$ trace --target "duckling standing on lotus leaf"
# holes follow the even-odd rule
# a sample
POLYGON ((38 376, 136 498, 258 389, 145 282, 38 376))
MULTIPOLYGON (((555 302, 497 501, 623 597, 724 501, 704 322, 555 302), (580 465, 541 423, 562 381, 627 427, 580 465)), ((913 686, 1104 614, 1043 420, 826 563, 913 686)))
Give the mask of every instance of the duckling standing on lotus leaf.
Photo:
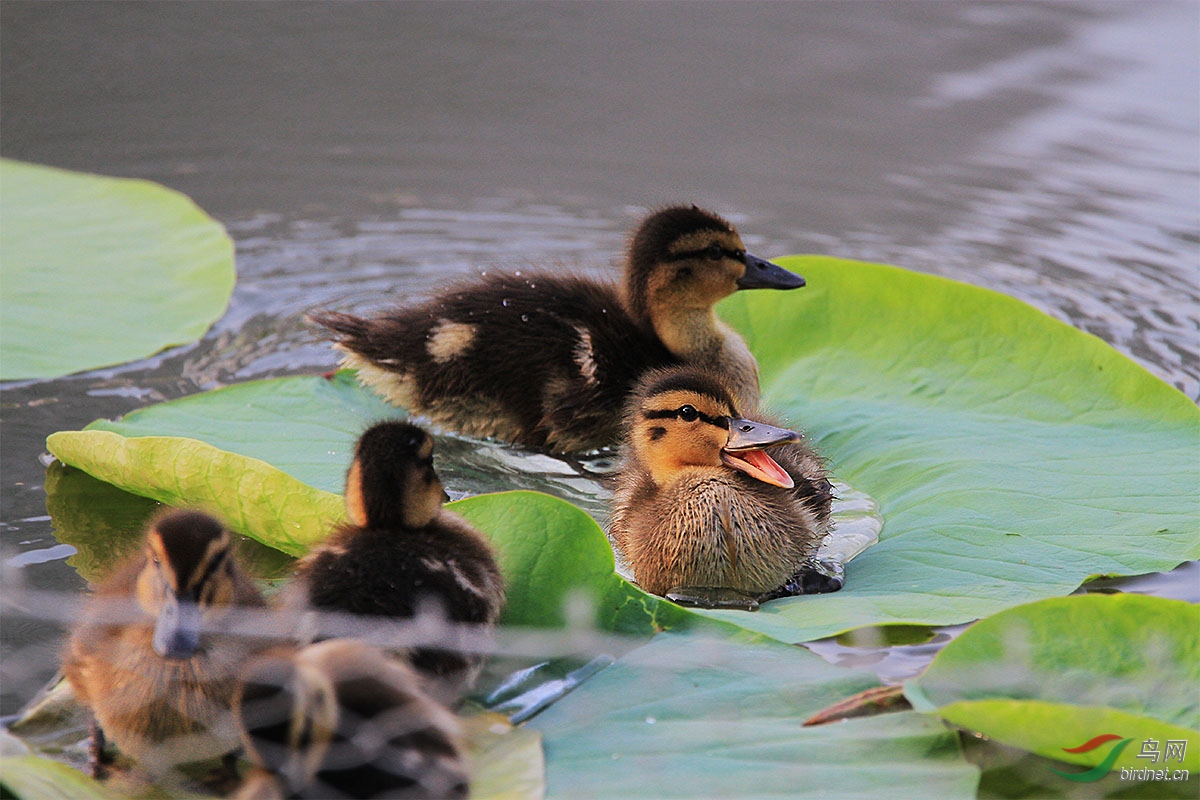
POLYGON ((110 578, 98 586, 67 643, 63 660, 64 673, 78 698, 93 714, 91 755, 93 771, 98 773, 105 737, 155 775, 164 775, 177 765, 228 754, 238 746, 230 708, 237 672, 248 657, 266 643, 235 632, 238 608, 261 608, 265 602, 256 587, 235 563, 230 533, 209 515, 193 511, 167 510, 150 521, 141 553, 118 568, 110 578))
POLYGON ((616 443, 620 433, 619 414, 635 381, 648 369, 683 363, 704 364, 721 372, 739 405, 752 409, 758 403, 758 366, 741 337, 715 316, 714 304, 741 288, 791 289, 805 285, 802 277, 748 253, 733 225, 711 212, 683 206, 659 210, 642 221, 629 246, 623 287, 609 282, 546 274, 494 274, 452 289, 424 303, 366 318, 336 312, 310 313, 309 319, 335 332, 344 365, 357 369, 359 380, 391 401, 454 431, 562 452, 592 450, 616 443))
MULTIPOLYGON (((360 436, 346 481, 346 502, 350 522, 335 531, 327 541, 300 561, 293 593, 314 609, 397 618, 413 618, 423 607, 436 611, 452 626, 489 626, 495 624, 505 600, 503 580, 487 538, 459 516, 442 508, 446 495, 432 464, 433 440, 424 430, 407 422, 389 421, 376 424, 360 436)), ((450 701, 472 682, 483 658, 448 648, 422 647, 409 655, 412 665, 435 681, 435 695, 450 701)))
POLYGON ((759 601, 804 591, 800 584, 830 526, 832 491, 822 460, 794 432, 742 417, 720 374, 692 366, 651 372, 638 383, 628 406, 624 464, 614 493, 610 533, 642 589, 682 602, 712 607, 757 608, 759 601))
POLYGON ((468 793, 468 779, 456 716, 425 695, 419 675, 406 665, 356 640, 332 639, 300 649, 274 649, 248 665, 234 702, 248 756, 254 767, 234 796, 236 800, 263 800, 292 797, 348 797, 465 798, 468 793))

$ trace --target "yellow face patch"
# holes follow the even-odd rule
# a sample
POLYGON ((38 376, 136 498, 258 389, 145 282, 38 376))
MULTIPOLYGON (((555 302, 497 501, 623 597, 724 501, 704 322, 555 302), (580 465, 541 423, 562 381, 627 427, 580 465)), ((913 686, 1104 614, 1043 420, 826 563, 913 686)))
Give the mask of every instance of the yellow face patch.
POLYGON ((635 424, 631 443, 638 457, 647 467, 655 481, 661 485, 669 482, 679 471, 692 467, 719 467, 721 463, 721 451, 727 439, 727 430, 702 418, 716 420, 731 417, 731 410, 723 403, 701 393, 680 389, 661 392, 646 399, 639 410, 640 417, 635 424))

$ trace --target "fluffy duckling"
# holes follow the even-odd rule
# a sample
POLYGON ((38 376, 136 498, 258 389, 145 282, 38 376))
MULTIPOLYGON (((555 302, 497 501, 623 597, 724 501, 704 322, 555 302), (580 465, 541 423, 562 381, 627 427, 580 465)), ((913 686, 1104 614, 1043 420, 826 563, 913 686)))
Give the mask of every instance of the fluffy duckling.
POLYGON ((406 665, 356 640, 332 639, 300 649, 273 650, 248 665, 234 703, 247 755, 254 766, 235 795, 236 800, 267 800, 271 798, 381 797, 464 798, 468 793, 468 779, 455 716, 423 693, 418 675, 406 665))
POLYGON ((142 549, 96 589, 65 647, 63 670, 77 697, 93 714, 91 753, 93 772, 98 772, 105 737, 155 775, 164 775, 177 765, 228 754, 237 747, 236 731, 229 711, 238 669, 263 641, 239 635, 230 628, 236 624, 238 608, 264 606, 262 595, 235 562, 230 533, 214 518, 196 511, 166 510, 149 521, 142 549))
POLYGON ((752 288, 792 289, 805 285, 802 277, 748 253, 733 225, 712 212, 680 205, 648 215, 633 235, 628 250, 623 284, 550 274, 493 274, 449 290, 427 302, 366 318, 332 312, 310 314, 308 319, 333 331, 345 366, 356 368, 359 380, 389 400, 454 431, 559 452, 587 451, 614 444, 620 436, 619 414, 634 383, 646 369, 682 363, 705 364, 723 373, 736 400, 747 409, 758 403, 758 366, 741 337, 717 318, 713 305, 736 290, 752 288))
POLYGON ((652 372, 639 381, 628 406, 625 460, 614 494, 610 534, 632 570, 638 584, 647 591, 694 605, 755 609, 760 600, 800 592, 798 573, 802 573, 828 531, 832 492, 822 461, 794 432, 742 417, 721 375, 702 368, 680 367, 652 372))
MULTIPOLYGON (((310 608, 364 615, 409 618, 431 607, 451 623, 493 625, 505 602, 502 577, 487 539, 465 520, 441 507, 447 497, 432 464, 433 440, 424 430, 407 422, 389 421, 376 424, 361 435, 346 480, 346 503, 350 521, 299 562, 296 586, 310 608)), ((472 682, 482 659, 449 649, 422 648, 411 653, 411 664, 434 680, 438 699, 451 699, 472 682)))

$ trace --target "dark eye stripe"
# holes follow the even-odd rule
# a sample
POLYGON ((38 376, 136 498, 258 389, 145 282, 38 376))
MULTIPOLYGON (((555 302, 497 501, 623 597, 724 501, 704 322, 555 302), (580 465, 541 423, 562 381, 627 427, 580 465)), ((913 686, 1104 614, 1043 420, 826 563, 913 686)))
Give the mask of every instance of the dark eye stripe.
MULTIPOLYGON (((713 417, 702 412, 697 409, 696 413, 699 420, 711 425, 727 430, 729 427, 730 418, 726 416, 713 417)), ((643 417, 648 420, 670 418, 676 419, 680 418, 680 409, 670 409, 668 410, 653 410, 643 412, 643 417)))
POLYGON ((229 550, 223 548, 214 555, 205 566, 204 570, 200 578, 195 585, 197 589, 202 591, 208 584, 216 570, 225 563, 229 556, 229 550))
MULTIPOLYGON (((668 262, 708 257, 709 251, 709 247, 703 247, 698 249, 668 254, 663 260, 668 262)), ((745 251, 732 249, 720 248, 722 254, 727 257, 744 263, 745 255, 745 251)))

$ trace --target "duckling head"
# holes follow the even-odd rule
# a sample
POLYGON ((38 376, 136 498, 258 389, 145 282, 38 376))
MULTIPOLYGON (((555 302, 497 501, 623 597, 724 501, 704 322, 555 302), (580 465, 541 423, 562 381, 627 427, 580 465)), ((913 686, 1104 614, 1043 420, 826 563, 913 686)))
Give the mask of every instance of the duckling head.
POLYGON ((201 617, 219 618, 236 599, 231 535, 217 520, 202 512, 170 509, 152 519, 148 526, 144 547, 145 563, 136 581, 135 596, 140 607, 156 619, 152 642, 155 652, 164 658, 179 660, 191 658, 201 647, 201 617))
POLYGON ((433 438, 418 426, 399 421, 387 421, 376 424, 363 433, 357 444, 354 459, 348 471, 346 485, 346 501, 349 517, 356 526, 367 528, 398 528, 417 529, 427 527, 438 513, 447 496, 433 466, 433 438))
POLYGON ((733 399, 719 377, 700 368, 683 367, 652 372, 643 378, 633 396, 629 409, 627 441, 634 458, 643 465, 658 486, 666 485, 684 471, 695 468, 734 469, 767 484, 791 489, 794 484, 793 478, 766 452, 770 447, 800 440, 796 432, 741 417, 737 412, 733 399))
POLYGON ((759 288, 792 289, 806 285, 802 277, 768 261, 748 253, 736 229, 720 216, 693 206, 676 206, 657 211, 645 219, 630 240, 625 290, 631 310, 639 319, 651 321, 669 348, 678 352, 658 322, 680 313, 708 312, 716 302, 740 289, 759 288))

